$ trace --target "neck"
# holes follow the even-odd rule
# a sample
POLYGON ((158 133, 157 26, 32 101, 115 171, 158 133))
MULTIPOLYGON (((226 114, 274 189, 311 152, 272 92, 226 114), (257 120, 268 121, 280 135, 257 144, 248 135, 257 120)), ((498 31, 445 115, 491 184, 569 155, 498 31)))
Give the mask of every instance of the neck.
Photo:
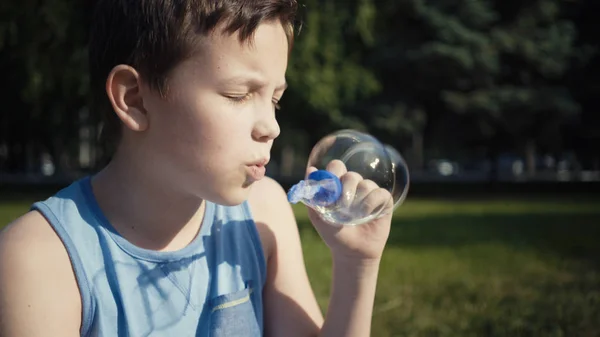
POLYGON ((187 245, 195 238, 199 231, 204 213, 205 204, 202 199, 176 191, 164 180, 159 177, 150 175, 150 171, 138 162, 134 161, 132 156, 121 155, 117 153, 109 165, 95 176, 92 180, 93 191, 101 209, 108 220, 118 233, 137 247, 161 251, 172 251, 180 249, 187 245))

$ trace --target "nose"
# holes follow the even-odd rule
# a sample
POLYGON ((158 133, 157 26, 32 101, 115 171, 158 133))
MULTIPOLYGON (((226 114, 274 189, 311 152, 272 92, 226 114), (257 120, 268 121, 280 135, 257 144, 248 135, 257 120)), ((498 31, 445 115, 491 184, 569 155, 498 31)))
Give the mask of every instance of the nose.
POLYGON ((280 133, 280 127, 275 117, 274 109, 271 102, 269 102, 269 109, 263 109, 257 113, 258 117, 255 123, 253 128, 252 135, 253 139, 257 141, 264 142, 270 141, 278 137, 280 133))

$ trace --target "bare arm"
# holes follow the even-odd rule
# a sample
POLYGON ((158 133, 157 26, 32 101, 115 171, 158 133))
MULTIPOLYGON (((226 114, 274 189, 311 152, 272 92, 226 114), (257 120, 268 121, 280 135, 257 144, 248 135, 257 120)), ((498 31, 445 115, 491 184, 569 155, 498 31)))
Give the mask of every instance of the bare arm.
POLYGON ((43 217, 38 212, 30 212, 12 223, 0 233, 0 337, 23 337, 56 336, 73 337, 78 336, 81 322, 81 302, 76 281, 65 249, 58 237, 43 217))
POLYGON ((357 265, 350 261, 336 260, 334 257, 333 264, 332 292, 328 309, 325 323, 322 328, 320 336, 370 336, 372 315, 376 287, 378 274, 378 263, 366 265, 357 265))
POLYGON ((265 179, 254 186, 250 198, 250 203, 254 218, 258 226, 268 259, 267 264, 267 281, 263 292, 265 336, 317 336, 323 321, 323 317, 316 300, 307 275, 297 226, 292 210, 285 197, 285 193, 278 183, 269 179, 265 179))
POLYGON ((265 310, 265 336, 288 336, 292 337, 323 336, 347 337, 352 336, 370 336, 372 310, 377 279, 378 263, 358 265, 352 261, 334 257, 333 266, 332 290, 325 321, 318 306, 306 273, 297 225, 291 207, 287 201, 285 192, 275 181, 262 181, 253 192, 250 202, 256 220, 259 226, 263 226, 261 236, 269 241, 268 279, 263 293, 265 310), (269 231, 273 234, 269 236, 265 231, 269 231))

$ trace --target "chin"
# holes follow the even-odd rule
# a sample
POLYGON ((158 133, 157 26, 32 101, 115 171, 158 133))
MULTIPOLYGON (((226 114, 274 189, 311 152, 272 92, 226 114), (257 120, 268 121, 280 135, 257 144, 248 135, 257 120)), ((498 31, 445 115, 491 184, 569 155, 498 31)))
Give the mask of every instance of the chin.
POLYGON ((245 185, 244 187, 230 188, 222 193, 218 193, 214 198, 210 198, 209 200, 220 205, 227 206, 236 206, 241 204, 248 199, 250 190, 248 186, 245 185))

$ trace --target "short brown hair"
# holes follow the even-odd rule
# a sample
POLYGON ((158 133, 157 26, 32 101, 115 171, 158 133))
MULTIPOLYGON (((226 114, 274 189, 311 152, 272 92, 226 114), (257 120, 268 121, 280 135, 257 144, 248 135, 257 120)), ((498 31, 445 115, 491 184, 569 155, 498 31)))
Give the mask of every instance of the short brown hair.
POLYGON ((109 73, 116 65, 125 64, 132 66, 138 71, 145 82, 164 96, 168 90, 167 82, 170 71, 197 51, 198 40, 212 33, 218 24, 224 24, 224 31, 230 33, 238 32, 240 42, 250 39, 257 28, 263 22, 279 20, 286 31, 290 47, 293 43, 294 28, 297 6, 296 0, 97 0, 93 14, 90 32, 89 57, 91 88, 94 108, 99 109, 103 115, 104 127, 103 134, 108 137, 107 140, 116 141, 120 134, 120 124, 116 116, 109 108, 105 91, 105 82, 109 73))

